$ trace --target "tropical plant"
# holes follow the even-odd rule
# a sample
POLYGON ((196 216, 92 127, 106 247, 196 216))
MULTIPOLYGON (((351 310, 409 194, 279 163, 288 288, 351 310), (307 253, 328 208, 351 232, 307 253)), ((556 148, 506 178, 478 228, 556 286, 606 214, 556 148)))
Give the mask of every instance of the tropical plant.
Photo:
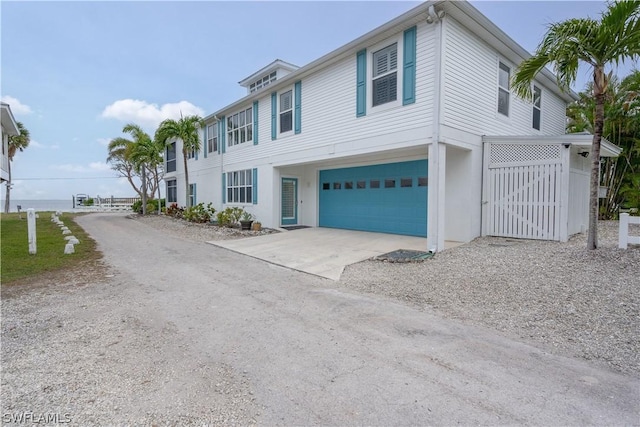
POLYGON ((208 203, 205 207, 204 203, 199 203, 195 205, 187 208, 183 211, 183 218, 188 221, 192 222, 201 223, 205 223, 210 221, 216 211, 213 207, 212 203, 208 203))
POLYGON ((204 121, 199 115, 189 115, 191 116, 181 117, 179 120, 167 119, 162 122, 155 133, 155 139, 160 145, 165 146, 174 140, 182 140, 182 151, 185 180, 185 195, 187 195, 186 203, 188 208, 191 204, 189 186, 188 160, 189 153, 200 151, 201 147, 198 130, 204 126, 204 121))
POLYGON ((16 122, 19 133, 18 135, 12 135, 8 137, 8 178, 6 189, 4 213, 8 213, 10 208, 11 172, 11 163, 15 155, 18 151, 22 152, 27 148, 30 142, 30 134, 28 130, 21 122, 16 122))
MULTIPOLYGON (((109 154, 106 161, 111 164, 111 168, 127 179, 131 186, 142 200, 144 194, 153 196, 154 193, 158 192, 158 197, 160 197, 160 181, 162 173, 162 147, 158 146, 154 148, 159 152, 152 163, 153 167, 147 167, 143 169, 132 160, 132 154, 138 160, 143 157, 144 151, 152 149, 145 142, 146 147, 135 147, 136 141, 120 137, 111 140, 108 146, 109 154), (139 186, 133 181, 138 177, 143 184, 139 186)), ((144 140, 147 138, 151 141, 150 137, 144 137, 145 134, 135 125, 130 124, 124 127, 133 126, 127 133, 131 133, 138 134, 138 130, 143 133, 136 136, 144 140)))
MULTIPOLYGON (((148 175, 147 171, 157 171, 157 166, 163 162, 162 156, 163 148, 158 144, 153 139, 136 124, 130 123, 123 127, 123 133, 129 133, 133 138, 133 143, 130 147, 129 158, 135 170, 140 174, 142 182, 142 188, 146 189, 142 193, 142 202, 143 214, 147 214, 147 179, 148 175)), ((154 173, 156 180, 158 180, 158 174, 154 173)), ((159 184, 157 181, 155 187, 159 189, 159 184)))
MULTIPOLYGON (((603 131, 603 137, 622 148, 621 154, 617 157, 602 158, 600 185, 608 189, 606 196, 600 199, 599 214, 599 219, 618 219, 619 209, 631 207, 640 194, 640 186, 634 184, 635 180, 634 175, 640 174, 640 71, 635 70, 621 81, 614 76, 610 80, 609 86, 605 99, 604 111, 605 117, 603 131)), ((579 94, 579 100, 569 105, 567 112, 569 120, 567 128, 568 132, 579 132, 586 131, 593 132, 593 119, 595 108, 595 101, 588 95, 592 90, 592 84, 588 84, 586 91, 579 94)))
POLYGON ((595 101, 594 128, 591 152, 592 156, 592 166, 590 182, 589 223, 587 249, 597 249, 598 194, 600 175, 600 145, 603 131, 605 98, 612 73, 606 73, 606 68, 629 59, 637 59, 640 55, 640 0, 611 2, 599 21, 590 18, 572 19, 558 23, 551 24, 533 56, 523 61, 516 71, 513 81, 513 90, 523 98, 532 99, 532 83, 536 76, 548 65, 552 65, 556 74, 559 87, 566 92, 575 81, 581 62, 590 65, 593 73, 593 97, 595 101))
POLYGON ((169 216, 176 218, 183 218, 184 208, 178 206, 177 203, 173 203, 167 207, 165 211, 166 215, 169 216))

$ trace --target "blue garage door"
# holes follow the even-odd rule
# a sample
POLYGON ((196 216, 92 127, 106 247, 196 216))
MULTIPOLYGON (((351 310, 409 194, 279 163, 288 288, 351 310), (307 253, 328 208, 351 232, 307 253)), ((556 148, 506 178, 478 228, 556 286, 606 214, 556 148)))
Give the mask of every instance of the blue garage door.
POLYGON ((414 161, 320 171, 319 226, 327 227, 410 235, 427 237, 427 160, 414 161))

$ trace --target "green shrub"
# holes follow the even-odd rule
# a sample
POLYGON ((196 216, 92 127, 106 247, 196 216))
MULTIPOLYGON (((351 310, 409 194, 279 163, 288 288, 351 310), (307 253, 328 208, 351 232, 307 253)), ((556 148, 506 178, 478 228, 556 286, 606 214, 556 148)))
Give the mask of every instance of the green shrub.
POLYGON ((136 200, 132 205, 132 210, 134 213, 138 213, 141 214, 142 212, 142 201, 140 200, 136 200))
POLYGON ((94 204, 94 200, 93 198, 89 198, 85 200, 83 204, 85 205, 83 206, 93 206, 94 204))
POLYGON ((183 218, 190 222, 203 223, 209 222, 215 213, 215 209, 213 208, 212 203, 208 203, 205 207, 204 203, 199 203, 199 204, 186 208, 183 213, 183 218))

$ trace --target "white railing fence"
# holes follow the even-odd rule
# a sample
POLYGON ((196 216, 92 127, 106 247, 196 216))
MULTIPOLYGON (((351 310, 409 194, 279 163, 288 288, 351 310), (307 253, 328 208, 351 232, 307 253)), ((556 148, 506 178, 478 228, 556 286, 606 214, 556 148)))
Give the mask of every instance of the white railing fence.
POLYGON ((640 244, 640 236, 631 236, 629 233, 629 224, 640 224, 640 216, 631 216, 627 213, 621 213, 619 221, 619 248, 623 249, 627 249, 628 244, 640 244))

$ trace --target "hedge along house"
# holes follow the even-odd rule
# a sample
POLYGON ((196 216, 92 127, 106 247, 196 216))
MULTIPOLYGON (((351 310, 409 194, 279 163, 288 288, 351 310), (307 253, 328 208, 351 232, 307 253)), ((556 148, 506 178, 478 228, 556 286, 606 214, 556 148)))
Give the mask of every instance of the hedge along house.
MULTIPOLYGON (((466 242, 482 234, 565 240, 570 233, 582 228, 587 211, 581 200, 588 198, 588 179, 579 174, 588 167, 580 153, 590 148, 590 135, 564 136, 566 105, 576 97, 560 91, 551 72, 543 71, 535 82, 533 103, 514 97, 508 83, 517 64, 530 55, 466 1, 437 1, 424 3, 363 36, 300 68, 279 59, 241 81, 248 95, 206 117, 202 151, 190 154, 190 197, 196 202, 213 202, 216 209, 239 205, 251 212, 266 226, 306 225, 403 234, 428 237, 428 250, 443 250, 445 240, 466 242), (518 174, 505 168, 538 166, 541 161, 561 163, 553 173, 558 192, 533 198, 534 190, 527 192, 532 207, 525 212, 511 206, 523 202, 510 180, 529 180, 536 189, 544 188, 534 169, 518 174), (553 222, 533 215, 533 206, 546 206, 551 199, 557 206, 553 222), (532 233, 523 225, 511 225, 516 219, 559 231, 532 233)), ((184 177, 176 155, 182 150, 174 144, 166 152, 166 177, 168 202, 187 203, 179 181, 184 177)), ((617 155, 618 149, 605 142, 602 155, 617 155)), ((530 184, 517 181, 522 188, 530 184)))

